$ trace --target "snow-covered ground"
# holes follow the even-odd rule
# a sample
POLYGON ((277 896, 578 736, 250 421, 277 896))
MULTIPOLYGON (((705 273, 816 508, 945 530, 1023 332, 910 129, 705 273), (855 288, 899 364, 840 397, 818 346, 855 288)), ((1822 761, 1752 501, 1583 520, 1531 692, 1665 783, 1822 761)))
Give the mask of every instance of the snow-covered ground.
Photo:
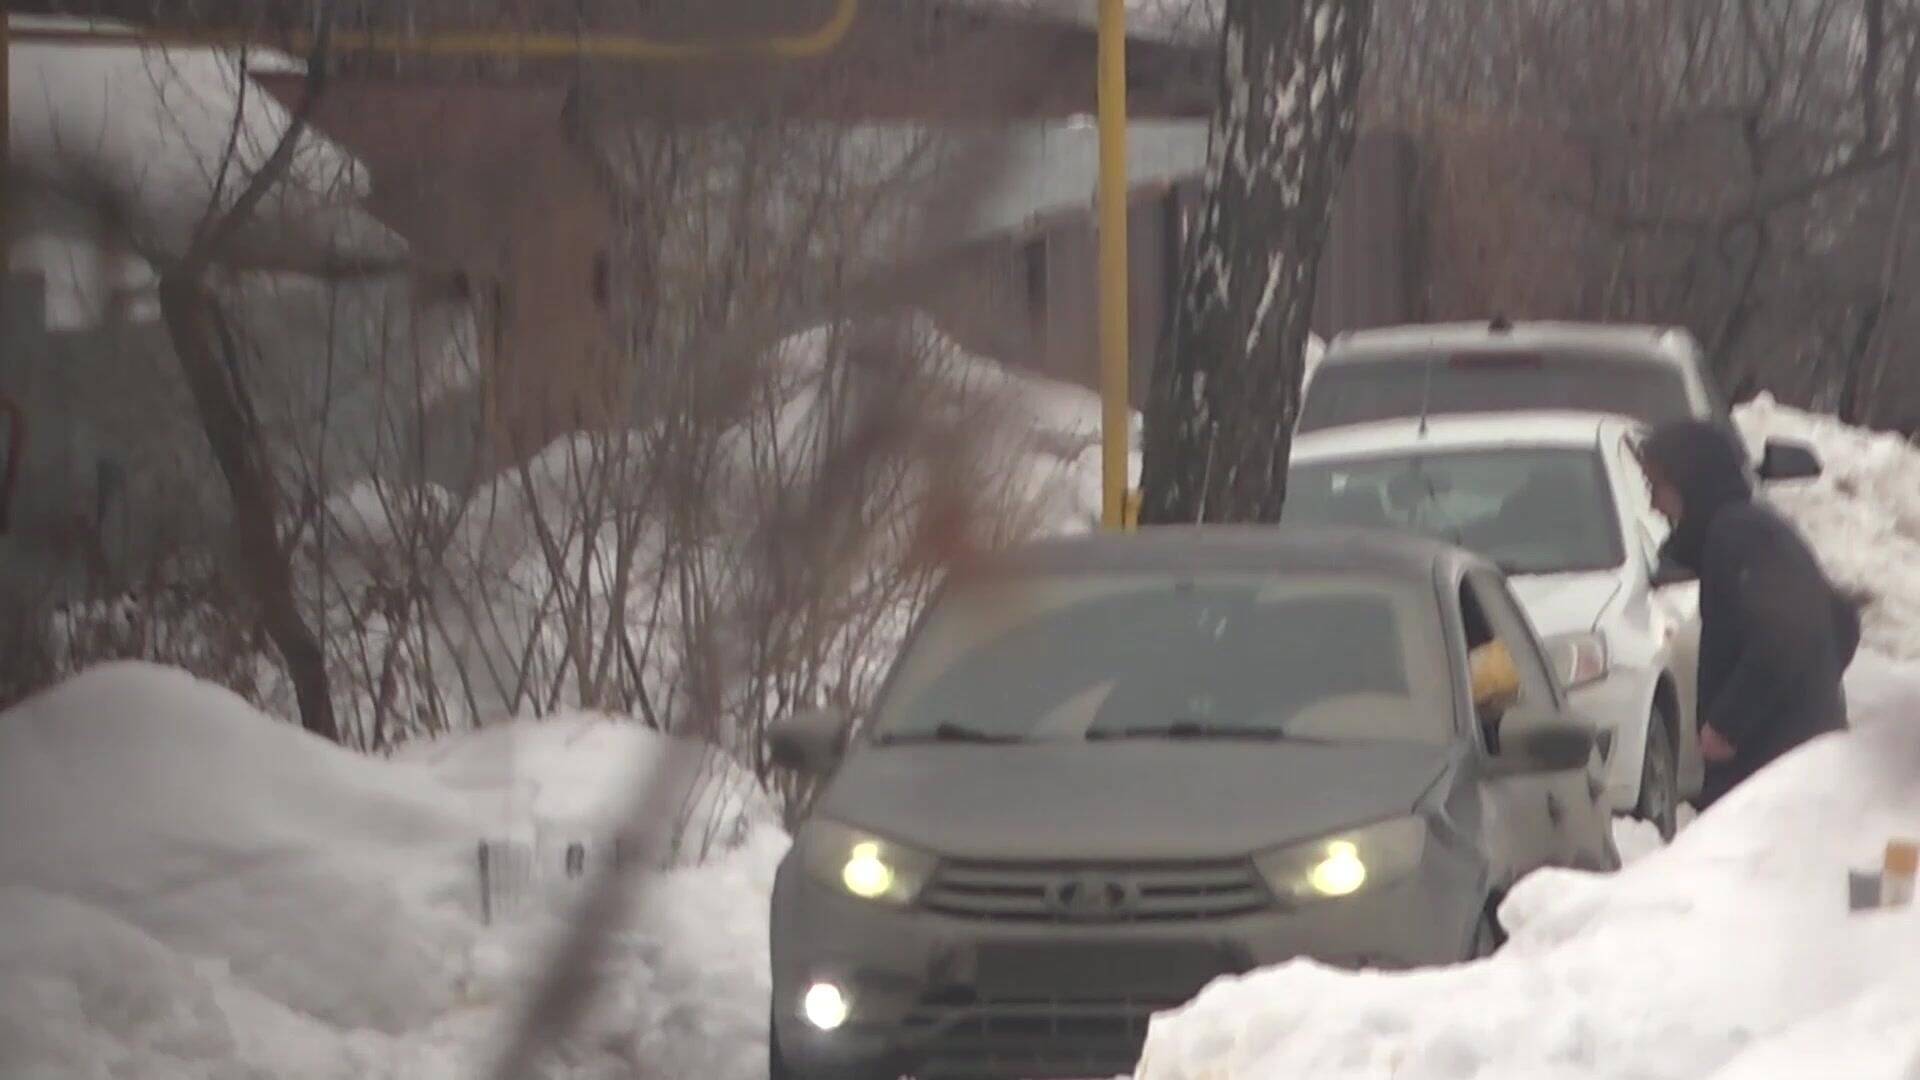
MULTIPOLYGON (((552 871, 568 841, 588 839, 602 852, 615 809, 670 743, 618 718, 573 714, 443 737, 381 760, 343 752, 171 669, 126 663, 94 669, 0 718, 0 1077, 29 1078, 471 1077, 494 1049, 574 887, 552 871), (514 837, 549 869, 517 910, 482 920, 477 844, 514 837)), ((1157 1025, 1139 1080, 1282 1076, 1411 1080, 1822 1076, 1920 1078, 1918 913, 1846 914, 1846 868, 1871 865, 1889 834, 1920 833, 1920 585, 1901 576, 1920 516, 1920 454, 1763 402, 1741 413, 1746 429, 1812 438, 1828 461, 1827 477, 1780 494, 1839 577, 1874 590, 1865 652, 1850 676, 1859 731, 1809 746, 1687 828, 1669 849, 1631 826, 1621 832, 1632 865, 1614 877, 1542 872, 1521 885, 1504 910, 1514 941, 1489 961, 1415 974, 1354 974, 1300 962, 1220 983, 1157 1025)), ((711 758, 675 820, 653 824, 686 839, 672 867, 652 872, 630 926, 605 959, 618 975, 560 1076, 761 1080, 764 1074, 766 896, 786 841, 770 807, 740 770, 711 758)), ((1036 404, 1063 430, 1092 400, 1065 390, 1036 404)), ((1054 450, 1045 469, 1092 470, 1097 454, 1054 450)), ((1075 499, 1067 527, 1091 508, 1075 499)))

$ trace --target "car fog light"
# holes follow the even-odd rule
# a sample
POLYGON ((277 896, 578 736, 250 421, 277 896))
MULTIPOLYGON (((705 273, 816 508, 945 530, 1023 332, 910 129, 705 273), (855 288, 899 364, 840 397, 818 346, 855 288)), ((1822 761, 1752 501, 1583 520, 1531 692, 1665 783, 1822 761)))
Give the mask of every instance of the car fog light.
POLYGON ((1328 896, 1344 896, 1356 892, 1366 881, 1366 868, 1354 843, 1346 841, 1336 841, 1327 846, 1325 857, 1313 866, 1309 873, 1309 882, 1316 891, 1328 896))
POLYGON ((807 1022, 821 1031, 828 1032, 839 1029, 849 1017, 849 1006, 845 995, 838 986, 827 982, 818 982, 809 987, 802 1000, 802 1013, 807 1022))
POLYGON ((842 871, 842 883, 853 894, 864 899, 874 899, 887 894, 893 887, 895 878, 894 870, 882 859, 878 843, 862 842, 853 847, 842 871))

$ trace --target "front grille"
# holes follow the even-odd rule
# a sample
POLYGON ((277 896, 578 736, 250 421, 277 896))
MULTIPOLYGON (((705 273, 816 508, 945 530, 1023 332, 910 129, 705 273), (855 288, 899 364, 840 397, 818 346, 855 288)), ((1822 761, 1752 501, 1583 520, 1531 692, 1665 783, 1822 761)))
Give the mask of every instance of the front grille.
POLYGON ((1129 1073, 1135 1068, 1146 1038, 1148 1022, 1154 1013, 1182 1004, 1172 1000, 1077 1001, 1073 1000, 1009 1000, 960 1005, 924 1004, 907 1016, 908 1029, 921 1038, 916 1046, 914 1075, 924 1080, 945 1077, 1014 1076, 1034 1078, 1114 1076, 1129 1073))
POLYGON ((923 895, 923 904, 934 912, 953 917, 1001 922, 1156 923, 1221 919, 1259 911, 1271 905, 1271 896, 1248 859, 1133 863, 1021 863, 962 860, 942 863, 923 895), (1084 902, 1095 890, 1106 895, 1106 901, 1073 903, 1076 894, 1084 902))

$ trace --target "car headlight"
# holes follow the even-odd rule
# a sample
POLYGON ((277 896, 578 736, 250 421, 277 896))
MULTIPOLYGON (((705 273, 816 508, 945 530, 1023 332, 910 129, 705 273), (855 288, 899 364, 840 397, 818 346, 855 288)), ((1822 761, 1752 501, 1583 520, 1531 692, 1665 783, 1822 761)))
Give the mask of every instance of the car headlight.
POLYGON ((931 855, 838 823, 817 819, 806 824, 801 831, 799 856, 805 869, 819 881, 861 899, 901 906, 913 902, 936 868, 936 859, 931 855))
POLYGON ((1416 817, 1403 817, 1343 832, 1306 843, 1293 844, 1256 855, 1254 864, 1280 900, 1296 902, 1347 896, 1400 878, 1417 868, 1423 857, 1427 834, 1426 822, 1416 817))
POLYGON ((1610 667, 1610 659, 1605 636, 1597 632, 1558 635, 1548 639, 1545 643, 1566 688, 1573 689, 1598 681, 1606 676, 1610 667))

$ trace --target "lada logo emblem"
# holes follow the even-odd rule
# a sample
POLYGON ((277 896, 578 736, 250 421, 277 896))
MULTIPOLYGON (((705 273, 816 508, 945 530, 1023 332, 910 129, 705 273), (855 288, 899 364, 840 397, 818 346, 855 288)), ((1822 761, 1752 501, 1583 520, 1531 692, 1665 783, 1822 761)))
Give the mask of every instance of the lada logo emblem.
POLYGON ((1080 874, 1054 883, 1047 892, 1048 904, 1055 912, 1067 918, 1079 920, 1096 920, 1117 918, 1127 913, 1137 901, 1137 888, 1127 881, 1097 874, 1080 874))

